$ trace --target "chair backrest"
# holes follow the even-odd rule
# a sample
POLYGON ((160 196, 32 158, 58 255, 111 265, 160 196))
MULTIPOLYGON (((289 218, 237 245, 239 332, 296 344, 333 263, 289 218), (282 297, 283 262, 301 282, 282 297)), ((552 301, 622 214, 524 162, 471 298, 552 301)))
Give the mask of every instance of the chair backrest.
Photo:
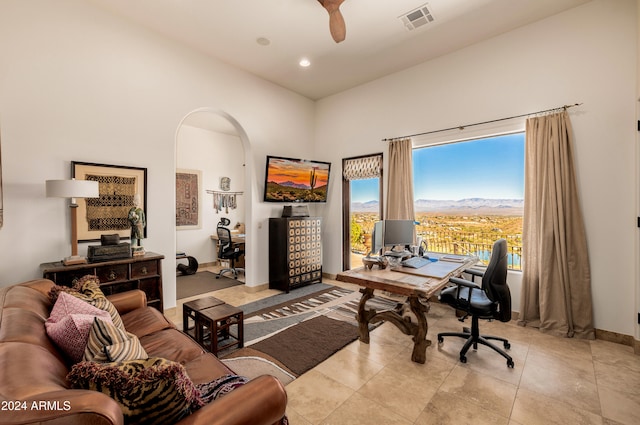
POLYGON ((231 233, 229 229, 225 227, 219 226, 217 228, 217 234, 219 242, 219 255, 231 248, 231 233))
POLYGON ((489 263, 484 273, 482 281, 482 287, 490 300, 499 304, 499 310, 495 318, 504 322, 511 320, 511 297, 509 288, 506 281, 508 264, 507 257, 507 243, 505 239, 499 239, 494 243, 489 263))

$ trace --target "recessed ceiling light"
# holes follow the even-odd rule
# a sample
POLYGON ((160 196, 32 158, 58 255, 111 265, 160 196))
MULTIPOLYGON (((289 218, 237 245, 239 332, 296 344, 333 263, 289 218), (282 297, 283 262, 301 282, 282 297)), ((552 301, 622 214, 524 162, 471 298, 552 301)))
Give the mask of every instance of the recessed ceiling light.
POLYGON ((260 37, 256 39, 257 44, 258 44, 262 46, 266 46, 270 45, 271 41, 267 38, 263 37, 260 37))
POLYGON ((299 66, 303 67, 305 68, 310 66, 311 64, 310 60, 306 58, 302 58, 299 62, 299 66))

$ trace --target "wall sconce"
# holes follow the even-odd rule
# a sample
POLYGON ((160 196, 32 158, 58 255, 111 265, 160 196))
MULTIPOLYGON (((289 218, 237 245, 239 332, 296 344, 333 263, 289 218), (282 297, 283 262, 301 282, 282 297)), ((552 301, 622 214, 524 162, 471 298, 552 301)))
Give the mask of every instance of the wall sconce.
POLYGON ((99 197, 99 185, 97 181, 77 180, 73 179, 69 180, 46 180, 46 197, 57 197, 70 199, 71 221, 71 234, 72 252, 70 257, 66 257, 62 261, 64 265, 82 264, 87 263, 87 259, 78 255, 77 220, 77 209, 76 198, 95 198, 99 197))

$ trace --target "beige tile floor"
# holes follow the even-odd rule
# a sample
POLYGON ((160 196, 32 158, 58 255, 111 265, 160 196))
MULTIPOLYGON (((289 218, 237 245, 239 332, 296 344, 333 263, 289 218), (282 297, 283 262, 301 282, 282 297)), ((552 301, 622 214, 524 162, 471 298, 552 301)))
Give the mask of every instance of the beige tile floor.
MULTIPOLYGON (((515 323, 485 322, 480 323, 481 332, 504 336, 510 339, 515 368, 508 368, 503 358, 485 347, 469 351, 467 364, 460 363, 457 356, 464 340, 450 337, 439 347, 434 336, 440 331, 457 330, 462 326, 449 307, 433 303, 429 315, 429 337, 435 341, 427 350, 427 362, 422 365, 411 362, 412 340, 388 322, 371 332, 371 344, 356 341, 286 386, 289 399, 287 412, 291 425, 357 425, 506 424, 510 425, 621 424, 635 425, 640 423, 640 356, 635 355, 630 347, 598 340, 594 341, 563 339, 542 334, 532 329, 519 327, 515 323)), ((272 290, 250 293, 242 285, 210 293, 233 305, 241 305, 279 292, 272 290)), ((183 301, 179 299, 174 320, 180 323, 183 301)), ((346 285, 324 279, 328 283, 346 285)))

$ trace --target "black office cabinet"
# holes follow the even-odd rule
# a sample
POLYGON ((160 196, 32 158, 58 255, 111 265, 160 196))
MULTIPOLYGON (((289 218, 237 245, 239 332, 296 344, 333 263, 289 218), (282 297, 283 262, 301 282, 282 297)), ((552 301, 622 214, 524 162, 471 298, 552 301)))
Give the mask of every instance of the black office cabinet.
POLYGON ((313 217, 293 217, 289 218, 270 218, 269 223, 269 288, 282 290, 288 293, 291 289, 312 283, 322 281, 322 255, 321 218, 313 217))

